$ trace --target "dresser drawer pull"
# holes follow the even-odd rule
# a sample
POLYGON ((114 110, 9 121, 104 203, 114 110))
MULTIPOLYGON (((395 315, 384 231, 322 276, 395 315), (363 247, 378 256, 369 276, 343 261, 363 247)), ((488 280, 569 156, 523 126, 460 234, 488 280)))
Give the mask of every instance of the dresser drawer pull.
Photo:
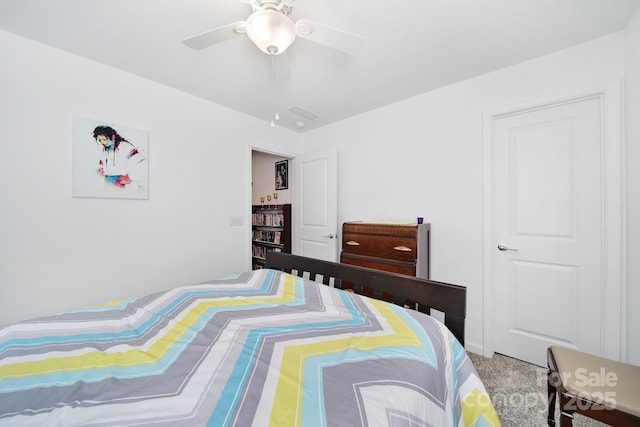
POLYGON ((403 252, 411 252, 412 250, 411 248, 404 246, 397 246, 392 249, 403 252))
POLYGON ((347 245, 352 246, 358 246, 361 244, 355 241, 348 241, 344 243, 347 245))

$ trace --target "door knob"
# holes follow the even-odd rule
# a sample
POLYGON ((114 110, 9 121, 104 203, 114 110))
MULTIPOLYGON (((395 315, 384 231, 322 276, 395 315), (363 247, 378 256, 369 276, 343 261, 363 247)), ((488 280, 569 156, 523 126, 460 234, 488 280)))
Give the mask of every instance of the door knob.
POLYGON ((506 245, 501 243, 496 247, 501 251, 509 251, 507 250, 514 251, 518 251, 518 249, 514 248, 512 248, 506 245))
POLYGON ((321 237, 327 237, 325 238, 333 239, 334 237, 338 237, 332 233, 331 234, 323 236, 321 237))

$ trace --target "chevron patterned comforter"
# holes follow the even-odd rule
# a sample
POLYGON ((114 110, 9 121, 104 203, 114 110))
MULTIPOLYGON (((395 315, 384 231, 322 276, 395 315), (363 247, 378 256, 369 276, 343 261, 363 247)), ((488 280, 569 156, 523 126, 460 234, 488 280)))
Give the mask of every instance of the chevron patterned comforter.
POLYGON ((274 270, 258 270, 198 285, 177 288, 147 296, 20 323, 0 329, 0 426, 278 426, 496 426, 500 424, 484 387, 464 349, 441 323, 424 314, 336 289, 274 270))

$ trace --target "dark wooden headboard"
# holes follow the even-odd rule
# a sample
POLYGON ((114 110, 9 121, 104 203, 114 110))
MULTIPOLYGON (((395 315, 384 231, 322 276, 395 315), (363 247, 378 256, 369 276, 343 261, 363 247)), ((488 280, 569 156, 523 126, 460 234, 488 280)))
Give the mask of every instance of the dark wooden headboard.
POLYGON ((357 266, 326 261, 278 252, 268 252, 265 267, 294 274, 300 277, 307 277, 311 280, 342 289, 345 284, 359 294, 363 294, 388 301, 401 306, 409 306, 429 315, 432 308, 444 313, 444 323, 463 346, 466 309, 466 287, 462 286, 429 280, 357 266))

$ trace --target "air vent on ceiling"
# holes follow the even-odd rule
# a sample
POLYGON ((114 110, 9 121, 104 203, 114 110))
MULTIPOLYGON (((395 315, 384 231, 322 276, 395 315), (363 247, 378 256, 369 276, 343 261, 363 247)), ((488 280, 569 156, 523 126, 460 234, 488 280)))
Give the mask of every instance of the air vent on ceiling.
POLYGON ((289 107, 289 111, 293 113, 303 117, 309 120, 313 120, 319 117, 314 113, 310 112, 299 106, 294 106, 290 108, 289 107))

